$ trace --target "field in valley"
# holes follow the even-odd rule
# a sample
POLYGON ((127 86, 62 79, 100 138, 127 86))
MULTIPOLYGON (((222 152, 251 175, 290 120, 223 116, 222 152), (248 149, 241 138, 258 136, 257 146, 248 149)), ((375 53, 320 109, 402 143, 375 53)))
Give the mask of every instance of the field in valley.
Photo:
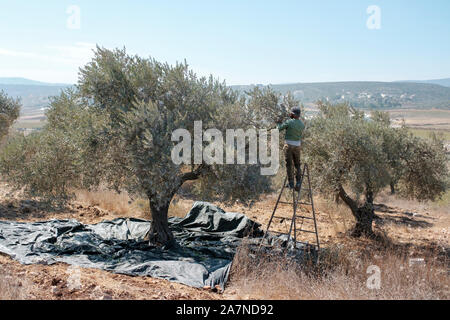
MULTIPOLYGON (((428 130, 437 131, 442 132, 450 141, 450 110, 440 109, 421 110, 419 109, 395 109, 391 110, 385 110, 389 112, 394 123, 401 123, 404 119, 406 126, 411 127, 418 135, 425 136, 428 130)), ((19 128, 30 129, 42 128, 45 124, 45 114, 41 112, 36 113, 22 115, 14 124, 14 128, 18 129, 19 128)), ((317 113, 317 109, 313 104, 308 104, 306 107, 306 112, 310 114, 317 113)))
POLYGON ((394 121, 399 122, 404 119, 406 126, 417 129, 421 129, 438 130, 445 132, 450 132, 450 110, 439 110, 435 109, 427 110, 405 109, 395 109, 393 110, 389 110, 391 117, 394 121))

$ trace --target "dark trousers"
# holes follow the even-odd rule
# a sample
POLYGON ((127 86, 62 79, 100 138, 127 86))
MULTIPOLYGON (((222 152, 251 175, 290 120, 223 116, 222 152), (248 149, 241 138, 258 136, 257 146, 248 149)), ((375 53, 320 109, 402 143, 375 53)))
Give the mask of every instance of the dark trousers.
POLYGON ((284 147, 284 152, 287 172, 289 183, 294 184, 294 169, 295 167, 295 171, 296 181, 299 182, 301 178, 301 168, 300 157, 301 147, 299 146, 294 146, 286 144, 284 147))

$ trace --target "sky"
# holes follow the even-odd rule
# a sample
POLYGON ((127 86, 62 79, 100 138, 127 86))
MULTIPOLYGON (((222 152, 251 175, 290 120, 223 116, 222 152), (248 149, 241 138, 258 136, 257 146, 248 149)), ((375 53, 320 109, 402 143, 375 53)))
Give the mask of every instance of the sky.
POLYGON ((56 83, 77 83, 78 69, 91 60, 96 45, 110 49, 126 47, 128 53, 172 63, 185 60, 198 75, 213 75, 231 85, 242 84, 269 84, 303 82, 423 80, 450 77, 450 1, 446 0, 328 0, 314 1, 212 0, 169 1, 137 0, 94 0, 44 0, 40 1, 20 0, 0 0, 0 77, 23 77, 35 80, 56 83))

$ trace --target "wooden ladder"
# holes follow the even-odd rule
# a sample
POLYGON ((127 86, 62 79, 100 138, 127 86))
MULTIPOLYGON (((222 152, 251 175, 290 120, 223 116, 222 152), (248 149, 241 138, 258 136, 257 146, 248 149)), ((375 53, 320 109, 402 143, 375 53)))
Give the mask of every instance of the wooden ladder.
POLYGON ((279 195, 274 209, 268 224, 265 234, 261 240, 261 245, 270 232, 271 233, 281 235, 287 235, 288 241, 293 240, 294 248, 296 248, 298 243, 305 244, 307 248, 313 244, 307 242, 299 241, 298 237, 303 233, 308 233, 315 234, 315 242, 313 245, 319 251, 320 247, 317 224, 310 179, 308 165, 304 164, 301 176, 300 187, 298 190, 292 189, 292 202, 288 202, 280 200, 285 190, 289 190, 286 185, 287 183, 288 177, 285 178, 284 183, 279 195), (288 234, 285 232, 271 231, 270 228, 276 218, 282 221, 291 221, 288 234), (292 205, 293 209, 293 213, 292 218, 275 215, 280 204, 285 204, 292 205), (313 220, 314 230, 303 229, 304 220, 313 220), (302 210, 298 205, 311 206, 311 216, 307 216, 307 213, 297 212, 302 210), (301 197, 306 190, 308 196, 306 202, 301 202, 301 197), (305 189, 305 178, 307 178, 307 185, 305 189), (297 222, 301 221, 299 229, 297 223, 297 222))

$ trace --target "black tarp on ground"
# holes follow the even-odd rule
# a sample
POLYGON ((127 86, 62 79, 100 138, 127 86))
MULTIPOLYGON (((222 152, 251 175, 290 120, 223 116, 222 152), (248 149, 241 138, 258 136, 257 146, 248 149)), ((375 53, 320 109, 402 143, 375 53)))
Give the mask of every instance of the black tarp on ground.
POLYGON ((135 219, 116 219, 112 221, 106 221, 93 225, 84 225, 75 220, 56 220, 32 223, 23 223, 7 221, 0 221, 0 252, 4 253, 23 264, 50 264, 61 262, 82 267, 96 268, 123 274, 161 278, 195 287, 216 286, 225 287, 234 254, 243 237, 261 237, 262 233, 259 225, 242 214, 225 212, 219 208, 208 203, 196 202, 185 218, 169 218, 169 224, 179 245, 169 250, 164 250, 151 246, 144 239, 150 228, 152 222, 135 219))

